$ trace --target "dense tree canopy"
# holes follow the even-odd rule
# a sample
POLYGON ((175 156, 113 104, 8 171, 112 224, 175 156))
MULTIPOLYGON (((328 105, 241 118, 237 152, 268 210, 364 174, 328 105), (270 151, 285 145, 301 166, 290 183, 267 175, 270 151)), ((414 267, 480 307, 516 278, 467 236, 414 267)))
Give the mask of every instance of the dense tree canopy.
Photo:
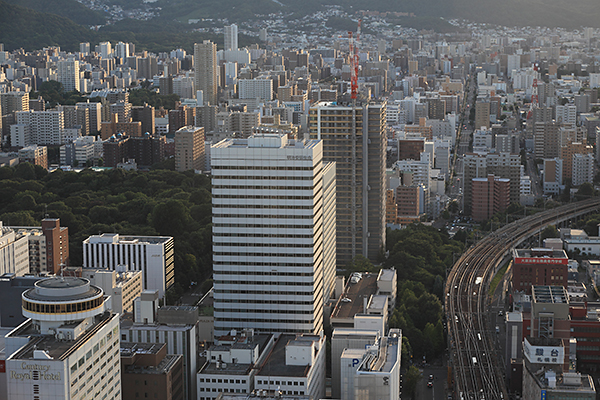
POLYGON ((381 265, 375 266, 362 256, 356 257, 347 269, 347 273, 359 271, 376 272, 382 267, 396 269, 398 283, 396 307, 391 314, 389 324, 391 328, 401 328, 409 346, 403 346, 413 354, 403 354, 404 364, 411 355, 419 360, 424 355, 428 360, 441 354, 445 348, 442 307, 443 291, 446 272, 452 265, 454 257, 464 251, 464 245, 461 241, 449 239, 447 232, 441 232, 434 228, 420 224, 412 224, 403 230, 388 230, 386 250, 390 253, 381 265))
POLYGON ((51 217, 61 219, 61 225, 69 227, 70 249, 70 265, 82 266, 82 241, 90 235, 111 232, 127 235, 169 235, 175 238, 176 294, 189 287, 192 282, 201 282, 211 276, 211 199, 209 178, 189 172, 183 173, 165 170, 155 170, 148 172, 128 172, 118 169, 98 173, 88 169, 78 173, 58 170, 50 174, 40 167, 35 167, 28 163, 23 163, 14 168, 6 167, 0 168, 0 219, 5 225, 38 226, 46 213, 51 217))

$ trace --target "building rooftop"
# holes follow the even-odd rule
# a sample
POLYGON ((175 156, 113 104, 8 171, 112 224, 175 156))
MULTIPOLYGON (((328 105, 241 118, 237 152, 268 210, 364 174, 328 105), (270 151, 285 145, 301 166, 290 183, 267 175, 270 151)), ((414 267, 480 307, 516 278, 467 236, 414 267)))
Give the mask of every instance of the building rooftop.
POLYGON ((382 338, 381 345, 378 352, 378 357, 374 364, 363 363, 360 367, 358 371, 366 371, 368 372, 373 371, 390 372, 399 360, 397 359, 400 352, 399 346, 401 346, 402 336, 399 330, 393 329, 390 332, 390 336, 382 338))
POLYGON ((378 279, 382 281, 392 281, 396 273, 397 272, 393 269, 381 269, 379 274, 379 278, 378 279))
POLYGON ((248 400, 252 399, 269 400, 313 400, 312 397, 305 395, 291 395, 276 393, 276 391, 256 390, 249 394, 239 394, 221 393, 218 395, 217 400, 248 400))
POLYGON ((533 248, 529 249, 513 249, 513 258, 549 258, 568 259, 567 255, 564 250, 560 249, 542 248, 533 248))
POLYGON ((507 312, 505 315, 506 322, 513 322, 522 323, 523 321, 523 317, 521 312, 507 312))
POLYGON ((198 308, 194 306, 191 306, 183 305, 181 306, 163 306, 159 308, 163 310, 164 311, 197 311, 198 308))
POLYGON ((361 336, 369 338, 376 338, 380 336, 380 332, 376 331, 368 330, 358 330, 354 329, 336 328, 333 332, 332 337, 340 338, 345 336, 351 338, 353 338, 361 336))
POLYGON ((24 292, 23 296, 31 300, 44 301, 72 301, 86 299, 96 297, 103 293, 102 289, 89 284, 89 280, 84 278, 70 277, 53 277, 37 281, 34 285, 35 287, 24 292))
POLYGON ((54 335, 43 335, 38 333, 31 320, 25 322, 10 332, 6 337, 29 337, 29 343, 21 348, 21 349, 10 357, 12 359, 34 359, 34 351, 41 350, 45 352, 50 358, 55 359, 63 360, 67 357, 74 351, 87 342, 89 336, 102 328, 112 320, 114 313, 106 312, 95 317, 93 325, 83 334, 80 335, 74 340, 57 339, 54 335))
POLYGON ((117 234, 109 233, 98 235, 93 235, 85 239, 83 243, 102 243, 125 244, 161 244, 167 242, 173 238, 169 236, 126 236, 117 234))
MULTIPOLYGON (((255 363, 224 362, 208 359, 206 363, 200 368, 199 373, 203 374, 224 375, 237 375, 241 376, 250 374, 251 370, 255 368, 255 363)), ((260 360, 272 339, 273 334, 260 334, 242 338, 241 336, 239 340, 248 340, 243 342, 239 341, 232 344, 214 345, 210 346, 209 352, 228 352, 233 349, 252 349, 258 346, 258 360, 260 360)), ((213 355, 213 353, 208 353, 213 355)))
POLYGON ((123 364, 122 362, 123 373, 140 374, 164 374, 168 373, 182 356, 178 354, 174 355, 165 355, 162 360, 161 359, 157 365, 144 365, 136 364, 135 359, 136 355, 152 355, 156 356, 167 345, 163 343, 142 343, 120 342, 120 350, 121 358, 132 358, 132 364, 123 364))
POLYGON ((532 298, 534 303, 563 303, 568 304, 568 296, 566 291, 564 287, 560 286, 533 286, 532 291, 532 298))
POLYGON ((164 345, 163 343, 142 343, 124 342, 120 342, 120 351, 121 357, 131 357, 136 354, 158 354, 164 345))
POLYGON ((339 318, 343 319, 348 318, 352 318, 357 314, 364 313, 364 298, 369 299, 371 295, 375 295, 378 289, 377 284, 377 274, 363 273, 361 279, 356 283, 347 283, 344 293, 341 297, 332 313, 331 318, 339 318), (346 298, 352 301, 342 300, 346 298))
MULTIPOLYGON (((266 361, 265 361, 257 375, 262 376, 306 377, 312 365, 298 366, 300 365, 286 365, 286 346, 291 342, 297 345, 296 341, 301 338, 302 341, 306 341, 310 344, 312 338, 313 341, 319 341, 321 337, 314 335, 303 335, 299 337, 296 335, 282 334, 276 342, 274 347, 266 361)), ((319 351, 324 351, 322 347, 319 351)))

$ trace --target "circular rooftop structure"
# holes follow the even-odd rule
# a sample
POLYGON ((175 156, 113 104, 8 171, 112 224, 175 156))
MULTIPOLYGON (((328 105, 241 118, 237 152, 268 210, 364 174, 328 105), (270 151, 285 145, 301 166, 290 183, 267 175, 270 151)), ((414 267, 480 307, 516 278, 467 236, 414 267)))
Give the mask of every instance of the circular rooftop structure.
POLYGON ((37 281, 34 288, 30 293, 30 298, 41 300, 70 299, 74 300, 80 298, 84 298, 96 295, 97 293, 101 292, 101 289, 91 285, 89 280, 84 278, 68 277, 55 277, 38 281, 37 281))
POLYGON ((22 293, 22 307, 24 316, 37 320, 65 321, 82 319, 102 313, 104 309, 104 294, 101 288, 91 285, 89 279, 73 277, 53 277, 35 282, 35 287, 22 293))

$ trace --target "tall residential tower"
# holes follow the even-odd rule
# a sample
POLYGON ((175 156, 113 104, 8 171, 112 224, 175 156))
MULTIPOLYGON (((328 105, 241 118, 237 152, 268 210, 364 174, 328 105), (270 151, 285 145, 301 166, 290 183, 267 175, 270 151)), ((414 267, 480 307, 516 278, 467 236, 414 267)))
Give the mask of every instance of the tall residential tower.
POLYGON ((238 50, 238 28, 236 24, 232 24, 224 27, 224 50, 238 50))
POLYGON ((319 102, 310 109, 309 120, 310 138, 323 140, 323 160, 328 161, 335 161, 337 165, 337 261, 339 265, 348 264, 356 255, 362 255, 372 260, 376 258, 385 242, 385 184, 384 180, 386 164, 386 103, 365 104, 356 106, 338 104, 331 102, 319 102))
POLYGON ((194 47, 195 84, 195 90, 202 90, 205 103, 210 103, 210 105, 217 105, 217 45, 208 40, 204 40, 202 44, 196 43, 194 47))

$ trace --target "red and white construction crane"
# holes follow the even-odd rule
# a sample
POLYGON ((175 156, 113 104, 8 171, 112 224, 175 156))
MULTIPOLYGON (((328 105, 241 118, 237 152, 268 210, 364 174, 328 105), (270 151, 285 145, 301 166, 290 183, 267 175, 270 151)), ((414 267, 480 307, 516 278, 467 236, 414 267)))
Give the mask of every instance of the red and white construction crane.
POLYGON ((538 72, 540 68, 540 64, 536 61, 533 65, 533 69, 534 73, 532 87, 531 106, 526 119, 530 119, 532 117, 534 108, 539 108, 538 85, 538 72))
POLYGON ((349 42, 349 50, 351 73, 351 97, 353 100, 357 100, 358 86, 358 73, 359 61, 358 46, 360 38, 362 20, 359 19, 358 26, 355 40, 353 37, 353 32, 351 31, 348 32, 349 42))

